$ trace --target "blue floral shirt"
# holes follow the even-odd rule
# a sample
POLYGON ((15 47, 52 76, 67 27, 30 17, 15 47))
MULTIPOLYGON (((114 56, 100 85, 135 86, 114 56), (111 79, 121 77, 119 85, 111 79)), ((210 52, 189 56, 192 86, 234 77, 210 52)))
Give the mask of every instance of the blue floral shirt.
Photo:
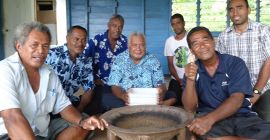
POLYGON ((116 59, 113 64, 112 67, 108 82, 108 85, 114 85, 122 87, 124 90, 128 90, 130 88, 153 88, 165 83, 163 74, 160 62, 159 61, 155 56, 146 52, 145 56, 142 59, 139 64, 135 64, 132 59, 131 59, 128 51, 125 51, 125 52, 116 57, 116 59))
POLYGON ((84 54, 80 54, 76 59, 76 60, 75 64, 70 58, 68 49, 66 45, 65 43, 65 45, 50 49, 49 52, 48 56, 46 60, 46 63, 51 66, 51 67, 55 72, 58 76, 62 84, 63 88, 65 91, 71 102, 79 101, 79 97, 74 95, 79 89, 81 85, 83 87, 84 91, 88 91, 88 90, 93 88, 94 87, 92 71, 92 62, 91 57, 85 57, 84 54))
POLYGON ((115 57, 126 50, 127 50, 127 37, 123 35, 120 35, 119 40, 118 38, 117 43, 114 50, 111 49, 110 43, 108 37, 108 29, 105 33, 96 35, 94 38, 89 40, 88 45, 88 46, 85 51, 85 55, 88 57, 93 57, 93 71, 94 79, 100 79, 106 84, 111 70, 111 66, 115 59, 115 57))

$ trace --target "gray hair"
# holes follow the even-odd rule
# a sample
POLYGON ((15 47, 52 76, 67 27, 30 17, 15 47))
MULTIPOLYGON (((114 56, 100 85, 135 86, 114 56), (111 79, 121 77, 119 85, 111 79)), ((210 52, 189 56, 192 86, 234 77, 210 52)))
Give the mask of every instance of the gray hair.
POLYGON ((128 46, 131 45, 131 38, 135 36, 138 37, 142 37, 145 43, 146 46, 146 39, 144 34, 139 32, 134 32, 130 34, 128 40, 128 46))
POLYGON ((20 25, 16 28, 14 37, 14 41, 13 41, 15 49, 16 49, 16 44, 19 43, 23 45, 26 41, 27 40, 29 35, 32 30, 35 30, 40 32, 45 33, 48 35, 50 43, 51 41, 51 37, 52 39, 51 34, 49 28, 45 25, 41 23, 37 22, 27 22, 29 23, 24 23, 20 25))

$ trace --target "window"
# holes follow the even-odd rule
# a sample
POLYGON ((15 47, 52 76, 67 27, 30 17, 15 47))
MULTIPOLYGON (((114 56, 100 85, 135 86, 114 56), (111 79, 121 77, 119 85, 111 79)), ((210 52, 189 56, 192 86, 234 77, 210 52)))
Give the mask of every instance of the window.
MULTIPOLYGON (((186 23, 186 28, 189 30, 194 27, 197 26, 205 26, 207 27, 212 31, 214 36, 216 36, 227 27, 231 24, 230 19, 231 18, 227 17, 227 12, 226 8, 227 4, 227 0, 172 0, 172 14, 179 13, 180 13, 184 16, 186 23)), ((260 22, 265 24, 270 25, 270 12, 269 14, 270 6, 270 0, 249 0, 249 4, 251 8, 251 13, 249 16, 252 20, 260 22)))

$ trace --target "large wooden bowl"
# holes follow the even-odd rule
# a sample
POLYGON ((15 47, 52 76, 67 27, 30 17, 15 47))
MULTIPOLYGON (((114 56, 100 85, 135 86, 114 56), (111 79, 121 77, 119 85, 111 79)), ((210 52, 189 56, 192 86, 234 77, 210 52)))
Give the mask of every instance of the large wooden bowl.
POLYGON ((180 140, 181 139, 185 139, 185 131, 187 123, 189 123, 192 118, 192 114, 187 112, 182 109, 177 107, 156 105, 139 105, 137 106, 128 106, 114 109, 103 114, 101 117, 105 119, 109 124, 107 131, 107 138, 110 140, 115 140, 119 139, 126 140, 169 140, 175 137, 180 140))

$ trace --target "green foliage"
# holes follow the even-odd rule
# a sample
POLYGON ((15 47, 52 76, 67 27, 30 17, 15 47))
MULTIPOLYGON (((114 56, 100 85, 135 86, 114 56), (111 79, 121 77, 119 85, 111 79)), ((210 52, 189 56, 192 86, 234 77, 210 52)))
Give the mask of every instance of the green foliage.
MULTIPOLYGON (((218 32, 222 31, 226 28, 227 24, 227 18, 226 16, 227 12, 226 10, 227 0, 199 0, 201 1, 200 6, 201 6, 200 11, 200 15, 197 15, 197 0, 172 0, 172 14, 177 13, 179 13, 183 15, 185 19, 186 23, 186 27, 188 30, 194 27, 198 24, 201 26, 206 26, 212 31, 218 32), (196 18, 199 17, 198 19, 196 18)), ((259 2, 261 7, 260 12, 260 22, 270 25, 270 0, 264 0, 259 2)), ((251 13, 249 16, 252 20, 256 21, 256 0, 249 0, 249 4, 251 9, 251 13)))

